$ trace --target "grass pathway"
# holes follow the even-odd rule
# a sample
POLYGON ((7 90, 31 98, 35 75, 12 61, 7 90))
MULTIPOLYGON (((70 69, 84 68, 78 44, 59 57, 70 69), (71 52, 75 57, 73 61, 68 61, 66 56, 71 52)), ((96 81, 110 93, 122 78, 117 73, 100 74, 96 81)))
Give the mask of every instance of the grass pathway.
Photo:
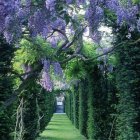
POLYGON ((79 133, 79 130, 74 127, 71 122, 66 115, 67 114, 54 114, 54 115, 51 120, 51 121, 42 134, 40 134, 40 137, 36 139, 39 140, 86 140, 86 138, 79 133))

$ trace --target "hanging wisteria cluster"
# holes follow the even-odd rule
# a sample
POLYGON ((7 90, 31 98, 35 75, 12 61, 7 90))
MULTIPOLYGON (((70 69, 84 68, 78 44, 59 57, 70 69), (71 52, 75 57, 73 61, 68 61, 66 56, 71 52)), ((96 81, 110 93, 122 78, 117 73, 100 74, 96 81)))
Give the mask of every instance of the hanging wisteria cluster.
POLYGON ((138 18, 137 20, 137 15, 140 11, 138 10, 140 10, 138 6, 139 5, 134 5, 131 0, 126 1, 126 3, 120 2, 122 1, 114 0, 110 0, 112 1, 107 1, 107 7, 115 13, 117 17, 117 24, 120 26, 122 26, 124 23, 128 25, 132 28, 136 27, 137 22, 138 18))
POLYGON ((99 27, 101 22, 103 19, 104 15, 104 11, 100 5, 101 3, 102 5, 102 1, 98 0, 100 1, 96 0, 94 1, 90 0, 90 4, 86 12, 85 17, 87 20, 88 21, 91 33, 91 36, 94 41, 98 42, 100 39, 100 32, 98 31, 98 27, 99 27))
POLYGON ((116 23, 118 26, 117 30, 123 26, 127 26, 128 28, 128 35, 125 37, 130 38, 131 38, 131 32, 133 32, 135 30, 140 31, 140 2, 133 4, 135 3, 131 0, 105 0, 90 0, 90 3, 86 13, 86 19, 88 20, 89 26, 91 29, 92 34, 92 38, 96 41, 96 40, 100 40, 100 34, 97 29, 101 24, 104 19, 104 14, 106 10, 108 10, 112 12, 116 15, 116 23))
POLYGON ((63 74, 63 73, 60 63, 56 62, 53 62, 54 73, 57 77, 58 76, 62 78, 63 74))
POLYGON ((16 40, 18 38, 20 38, 23 32, 23 28, 24 26, 31 32, 29 33, 33 36, 37 36, 35 35, 40 34, 43 36, 48 36, 48 34, 52 32, 53 28, 56 28, 64 31, 67 25, 66 24, 66 13, 68 13, 66 5, 72 4, 76 6, 84 5, 88 5, 85 7, 89 7, 84 9, 86 12, 85 19, 87 19, 91 28, 93 34, 95 35, 95 32, 100 24, 103 20, 104 16, 104 11, 106 8, 114 12, 117 18, 116 22, 120 27, 125 24, 129 26, 129 30, 130 32, 137 29, 139 32, 140 28, 140 19, 139 15, 140 9, 139 3, 135 4, 134 4, 132 0, 123 1, 119 0, 106 0, 108 1, 102 0, 88 0, 90 1, 80 0, 75 1, 73 0, 65 0, 61 1, 53 0, 43 0, 42 2, 38 2, 37 4, 31 0, 24 0, 26 1, 18 0, 0 0, 0 33, 3 33, 5 37, 9 43, 16 40))
POLYGON ((42 77, 40 81, 40 83, 45 90, 46 88, 46 90, 51 92, 53 88, 53 84, 51 80, 50 73, 50 61, 48 60, 44 60, 46 59, 42 60, 43 66, 44 64, 42 72, 42 77))
POLYGON ((43 66, 42 75, 40 82, 40 83, 45 90, 46 88, 46 90, 51 92, 53 88, 53 80, 51 78, 50 73, 51 65, 53 68, 54 74, 59 77, 62 78, 63 78, 63 71, 61 67, 60 63, 56 62, 52 62, 49 60, 43 59, 42 62, 43 66))

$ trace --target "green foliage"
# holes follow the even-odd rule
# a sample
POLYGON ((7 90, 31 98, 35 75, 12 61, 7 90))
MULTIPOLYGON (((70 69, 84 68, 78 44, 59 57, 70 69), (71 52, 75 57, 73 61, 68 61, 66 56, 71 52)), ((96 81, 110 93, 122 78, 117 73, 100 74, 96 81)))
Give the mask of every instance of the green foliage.
POLYGON ((88 58, 93 58, 97 56, 96 51, 96 50, 98 46, 96 46, 96 45, 89 42, 84 42, 84 44, 82 50, 81 49, 82 54, 88 58))
POLYGON ((133 3, 136 4, 140 3, 140 0, 132 0, 133 3))
POLYGON ((72 89, 73 97, 73 112, 74 124, 76 128, 79 128, 79 88, 78 90, 79 86, 79 82, 78 84, 73 86, 73 91, 72 89))
POLYGON ((38 135, 38 134, 44 130, 46 125, 48 125, 49 122, 53 114, 54 110, 54 99, 55 101, 54 95, 53 93, 49 93, 47 92, 38 85, 35 80, 32 80, 26 89, 22 91, 22 95, 19 96, 22 98, 23 98, 25 103, 24 104, 23 121, 24 127, 23 136, 23 140, 35 140, 35 139, 38 135))
POLYGON ((12 70, 11 67, 11 61, 13 56, 14 50, 13 46, 6 43, 3 37, 1 35, 0 37, 0 139, 3 140, 12 140, 12 136, 11 138, 10 133, 14 131, 14 125, 15 117, 13 116, 14 110, 14 105, 12 105, 9 107, 5 108, 3 107, 3 103, 12 95, 13 91, 13 84, 12 80, 13 80, 11 76, 10 75, 12 70))
MULTIPOLYGON (((43 131, 50 120, 54 111, 54 95, 55 94, 46 92, 37 82, 41 68, 40 63, 37 62, 41 62, 42 58, 51 59, 53 59, 53 56, 54 50, 44 39, 39 36, 33 40, 29 39, 22 39, 20 43, 20 48, 15 52, 15 56, 13 60, 13 67, 14 69, 19 75, 25 73, 25 71, 23 67, 23 65, 27 65, 31 66, 31 71, 32 69, 33 76, 30 76, 31 74, 24 80, 28 81, 22 86, 24 86, 19 94, 19 98, 24 100, 24 104, 23 119, 24 130, 22 131, 23 139, 24 140, 35 140, 35 139, 38 135, 40 131, 43 131), (36 73, 34 77, 34 69, 37 74, 36 73)), ((16 83, 17 87, 24 81, 19 80, 21 79, 16 79, 15 85, 16 83)))
MULTIPOLYGON (((116 70, 117 76, 117 84, 118 94, 117 94, 119 101, 117 106, 116 106, 118 115, 117 113, 116 130, 116 140, 120 140, 129 139, 137 140, 140 139, 139 133, 140 131, 139 127, 140 121, 139 123, 140 114, 139 116, 140 108, 139 110, 140 102, 139 89, 139 85, 138 83, 140 82, 138 77, 139 77, 140 68, 139 61, 140 52, 139 49, 139 43, 135 44, 129 45, 129 41, 128 44, 123 45, 118 48, 116 55, 118 59, 117 72, 116 70)), ((133 37, 134 40, 138 40, 136 39, 139 38, 139 35, 135 33, 135 34, 133 37)), ((122 29, 119 34, 120 35, 122 35, 125 29, 122 29)), ((117 41, 118 43, 120 39, 118 35, 117 37, 117 41)))
POLYGON ((48 92, 43 89, 42 90, 41 94, 37 95, 40 97, 38 97, 39 111, 39 115, 41 119, 40 122, 40 129, 41 133, 45 128, 47 124, 48 125, 49 122, 53 114, 54 110, 55 100, 53 91, 52 93, 50 93, 48 92))
POLYGON ((88 116, 87 127, 87 131, 88 139, 90 140, 94 140, 96 132, 97 131, 95 127, 96 127, 95 124, 95 110, 94 101, 94 97, 93 90, 94 92, 93 88, 94 90, 93 85, 93 78, 92 80, 89 76, 88 78, 89 82, 88 89, 89 89, 88 94, 88 116))
POLYGON ((74 111, 73 100, 74 96, 72 92, 71 93, 69 96, 70 96, 70 113, 71 111, 70 115, 70 119, 72 122, 73 124, 74 122, 74 111))
POLYGON ((13 62, 14 60, 14 65, 13 63, 14 69, 15 69, 20 72, 22 71, 22 66, 23 64, 27 64, 31 65, 35 63, 36 62, 42 61, 41 60, 42 58, 53 59, 52 57, 54 53, 54 49, 50 46, 51 45, 44 40, 44 39, 39 36, 33 40, 22 39, 20 43, 20 48, 15 52, 15 56, 13 62), (21 66, 21 70, 20 68, 21 66))
POLYGON ((38 119, 37 114, 36 97, 35 89, 29 90, 28 88, 28 93, 25 93, 30 95, 28 97, 27 94, 25 98, 24 96, 24 101, 26 101, 25 103, 24 114, 24 118, 23 120, 24 124, 24 131, 26 132, 23 132, 23 140, 34 140, 36 138, 37 134, 37 123, 38 119))
POLYGON ((98 65, 95 65, 93 71, 88 77, 89 84, 88 85, 88 121, 88 125, 87 130, 88 134, 88 138, 92 140, 101 139, 107 140, 109 136, 109 132, 110 130, 109 126, 110 120, 109 108, 110 109, 108 105, 108 97, 107 84, 106 86, 107 79, 105 79, 103 74, 100 71, 97 66, 98 65))
POLYGON ((81 83, 80 81, 79 90, 79 127, 80 133, 84 135, 85 136, 87 136, 87 121, 88 117, 87 106, 87 102, 88 88, 88 83, 87 79, 82 79, 81 83))
POLYGON ((105 9, 105 11, 106 21, 105 21, 107 25, 111 27, 115 25, 115 22, 117 19, 116 15, 111 11, 109 9, 105 9))
POLYGON ((65 95, 66 95, 65 100, 65 111, 68 117, 70 118, 71 116, 71 104, 70 99, 71 101, 70 96, 71 92, 66 92, 65 95))
POLYGON ((85 77, 86 73, 85 68, 83 66, 83 62, 76 60, 78 59, 74 59, 70 61, 69 61, 66 67, 66 68, 65 72, 68 80, 81 79, 79 78, 85 77))
POLYGON ((71 89, 72 90, 66 93, 65 102, 65 111, 68 116, 72 122, 75 126, 77 128, 79 128, 79 95, 78 88, 75 84, 74 87, 71 89))

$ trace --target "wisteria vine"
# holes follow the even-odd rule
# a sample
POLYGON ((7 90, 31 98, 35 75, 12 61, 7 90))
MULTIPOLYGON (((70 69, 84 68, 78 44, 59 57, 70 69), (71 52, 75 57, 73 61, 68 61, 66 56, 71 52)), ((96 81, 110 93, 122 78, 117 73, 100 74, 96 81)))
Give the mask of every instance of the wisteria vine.
MULTIPOLYGON (((77 39, 79 33, 77 33, 79 27, 86 27, 90 28, 90 36, 94 41, 98 42, 101 38, 100 33, 98 29, 104 21, 106 11, 112 12, 116 17, 116 23, 118 27, 115 31, 120 30, 122 26, 127 26, 128 30, 127 38, 131 38, 131 33, 134 31, 140 32, 140 2, 135 2, 132 0, 73 0, 44 0, 40 1, 24 0, 25 1, 19 0, 0 0, 0 34, 3 34, 6 39, 8 43, 15 43, 27 33, 29 36, 34 38, 38 35, 40 35, 44 38, 51 43, 54 48, 58 48, 58 42, 63 41, 62 46, 60 46, 61 50, 58 52, 64 51, 72 45, 77 39), (78 21, 78 15, 81 13, 75 13, 75 9, 79 10, 86 11, 83 20, 77 26, 76 18, 78 21), (68 30, 74 34, 72 41, 69 40, 68 30)), ((52 83, 50 79, 49 72, 49 60, 44 60, 43 63, 44 67, 43 69, 41 82, 43 87, 50 91, 51 91, 52 87, 52 83)), ((62 75, 62 70, 60 64, 57 62, 51 62, 54 67, 54 73, 58 75, 62 75)))

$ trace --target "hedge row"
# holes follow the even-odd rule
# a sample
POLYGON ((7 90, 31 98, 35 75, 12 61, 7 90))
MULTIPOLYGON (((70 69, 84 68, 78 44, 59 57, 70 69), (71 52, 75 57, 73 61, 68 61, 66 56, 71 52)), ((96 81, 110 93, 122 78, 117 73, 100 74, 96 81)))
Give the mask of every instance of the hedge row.
MULTIPOLYGON (((116 127, 116 139, 119 140, 131 139, 135 140, 139 140, 140 138, 140 93, 139 95, 140 87, 139 85, 140 81, 140 42, 135 41, 137 42, 133 43, 129 41, 131 41, 126 38, 122 40, 129 43, 125 43, 118 48, 116 52, 116 56, 118 59, 117 71, 115 72, 117 73, 116 78, 116 82, 118 91, 117 95, 119 100, 117 106, 116 105, 117 110, 116 127)), ((122 28, 119 33, 117 37, 117 43, 121 39, 120 35, 123 35, 126 29, 122 28)), ((131 39, 134 40, 138 40, 139 38, 139 33, 134 32, 132 35, 131 39)))
POLYGON ((69 118, 74 122, 75 127, 79 129, 81 133, 81 134, 85 135, 88 139, 92 140, 103 139, 103 140, 108 138, 106 137, 109 137, 109 131, 111 130, 111 126, 110 122, 112 121, 109 110, 111 110, 111 106, 109 106, 107 102, 111 97, 108 97, 106 90, 107 86, 105 82, 107 80, 105 80, 97 66, 95 66, 93 71, 85 79, 81 79, 73 88, 70 92, 66 94, 66 114, 67 112, 69 118), (72 105, 69 101, 73 99, 74 99, 74 103, 72 105), (70 114, 73 114, 73 117, 70 117, 70 114), (74 107, 74 110, 69 109, 74 107))
POLYGON ((14 53, 15 50, 12 45, 7 44, 1 36, 0 39, 0 140, 14 140, 15 130, 16 127, 16 135, 15 139, 30 140, 35 140, 35 139, 41 131, 43 131, 50 120, 52 116, 54 111, 55 99, 54 94, 53 92, 49 93, 36 83, 36 78, 38 77, 33 76, 28 79, 27 80, 19 89, 18 91, 18 95, 16 99, 12 105, 6 107, 2 104, 5 103, 9 103, 9 102, 12 98, 10 97, 14 97, 14 90, 15 80, 19 80, 18 75, 15 75, 13 72, 11 60, 12 60, 14 53))
POLYGON ((24 97, 23 98, 25 103, 24 107, 23 118, 24 129, 23 136, 23 140, 35 140, 35 139, 39 134, 39 133, 43 131, 48 124, 54 112, 55 99, 54 96, 53 92, 51 93, 50 93, 43 89, 40 91, 39 91, 41 87, 36 84, 36 82, 32 82, 34 83, 30 84, 28 91, 26 92, 24 97))
POLYGON ((3 140, 11 140, 11 138, 10 134, 14 129, 14 123, 15 119, 13 115, 14 113, 14 106, 12 106, 5 108, 2 106, 5 101, 11 96, 13 89, 13 84, 11 76, 10 78, 11 70, 11 62, 13 55, 14 50, 11 45, 7 44, 4 39, 0 35, 0 139, 3 140))
MULTIPOLYGON (((93 68, 88 69, 88 73, 85 79, 81 79, 72 87, 71 92, 66 94, 66 112, 76 127, 80 130, 81 134, 85 135, 89 140, 139 140, 140 138, 140 96, 139 91, 140 91, 139 87, 140 79, 139 81, 140 71, 140 51, 139 42, 130 45, 126 43, 118 48, 116 52, 115 56, 117 60, 117 64, 112 72, 107 71, 107 65, 104 64, 104 70, 100 70, 96 63, 93 68), (70 101, 73 100, 73 103, 70 101)), ((135 34, 135 41, 139 37, 135 34)), ((85 64, 85 68, 90 66, 85 64)), ((118 36, 118 43, 120 39, 118 36)), ((123 32, 119 34, 123 34, 124 30, 123 32)))

